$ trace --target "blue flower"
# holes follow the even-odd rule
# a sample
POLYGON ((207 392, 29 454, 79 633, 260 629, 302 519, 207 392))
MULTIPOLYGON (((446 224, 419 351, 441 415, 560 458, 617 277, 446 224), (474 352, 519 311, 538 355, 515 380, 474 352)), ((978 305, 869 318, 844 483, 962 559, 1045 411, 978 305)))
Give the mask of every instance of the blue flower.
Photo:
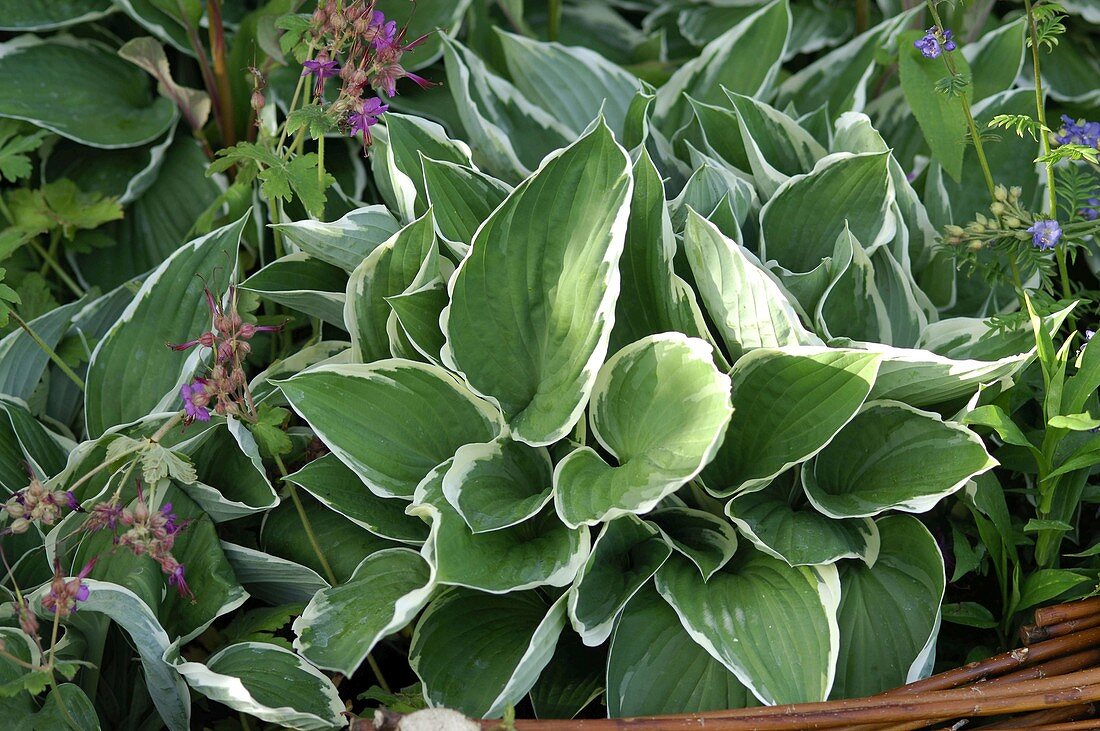
POLYGON ((1066 115, 1061 115, 1063 125, 1056 139, 1060 144, 1077 144, 1094 148, 1100 146, 1100 122, 1091 122, 1083 120, 1076 121, 1066 115))
POLYGON ((922 38, 914 42, 914 46, 927 58, 932 59, 938 58, 943 51, 953 51, 958 47, 953 39, 953 32, 949 29, 944 29, 941 33, 939 28, 934 26, 926 30, 922 38))
POLYGON ((1060 226, 1056 220, 1041 220, 1035 222, 1033 226, 1026 230, 1033 235, 1033 245, 1041 250, 1049 250, 1055 248, 1062 236, 1062 231, 1060 226))
POLYGON ((1090 221, 1094 221, 1100 218, 1100 198, 1096 197, 1086 199, 1087 207, 1082 208, 1077 212, 1084 218, 1090 221))

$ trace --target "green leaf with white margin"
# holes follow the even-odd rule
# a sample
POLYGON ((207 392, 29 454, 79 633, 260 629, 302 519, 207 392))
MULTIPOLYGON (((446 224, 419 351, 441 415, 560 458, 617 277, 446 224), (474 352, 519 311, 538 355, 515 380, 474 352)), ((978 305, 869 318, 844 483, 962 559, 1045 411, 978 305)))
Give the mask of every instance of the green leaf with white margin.
POLYGON ((623 252, 619 264, 623 287, 618 296, 610 346, 613 352, 648 335, 673 331, 703 337, 709 336, 699 305, 691 288, 673 269, 677 246, 666 202, 662 177, 645 147, 641 147, 633 169, 634 184, 623 252))
POLYGON ((714 366, 711 345, 676 332, 647 337, 618 351, 601 369, 591 396, 590 417, 594 437, 618 462, 618 466, 609 466, 593 448, 581 447, 562 459, 554 469, 555 506, 567 525, 593 525, 621 515, 647 512, 696 476, 713 457, 722 441, 731 414, 729 378, 714 366))
POLYGON ((569 616, 573 627, 588 647, 602 645, 611 634, 615 620, 626 604, 652 577, 670 555, 671 550, 656 528, 633 515, 627 514, 606 523, 570 592, 568 603, 569 616))
POLYGON ((423 175, 428 203, 432 206, 437 234, 447 245, 450 250, 460 258, 465 256, 479 226, 508 195, 513 188, 500 181, 471 167, 425 157, 422 159, 423 175))
MULTIPOLYGON (((49 363, 49 355, 21 328, 17 328, 0 339, 0 393, 26 400, 31 397, 49 363)), ((55 348, 68 331, 73 318, 90 300, 81 298, 73 302, 53 309, 29 321, 30 328, 49 348, 55 348)))
POLYGON ((344 328, 345 291, 348 280, 344 270, 304 253, 300 252, 286 255, 269 263, 240 284, 240 290, 254 293, 265 299, 285 306, 338 327, 344 328))
POLYGON ((553 482, 551 457, 545 448, 529 446, 503 435, 489 442, 464 445, 458 449, 443 480, 442 489, 444 495, 474 533, 481 533, 510 527, 539 513, 551 501, 553 482))
POLYGON ((986 451, 980 438, 961 424, 943 421, 939 415, 896 402, 870 401, 814 460, 802 466, 802 481, 807 496, 816 509, 833 519, 874 516, 891 509, 915 513, 926 512, 947 496, 961 489, 969 480, 999 464, 986 451))
POLYGON ((268 510, 279 504, 279 498, 268 479, 257 445, 250 431, 237 419, 228 416, 225 426, 218 425, 206 430, 196 437, 174 446, 174 450, 189 457, 197 473, 197 481, 182 486, 183 491, 192 499, 217 523, 268 510))
POLYGON ((600 113, 604 115, 610 128, 621 138, 629 106, 636 93, 643 89, 639 79, 588 48, 566 46, 555 42, 545 43, 495 28, 503 49, 509 75, 520 92, 560 121, 575 134, 581 134, 600 113))
POLYGON ((406 226, 369 254, 353 272, 347 283, 346 302, 343 314, 344 323, 352 338, 352 348, 357 357, 365 363, 390 358, 391 352, 386 323, 393 312, 384 298, 401 294, 416 280, 423 269, 427 272, 433 266, 437 267, 438 251, 431 211, 406 226))
POLYGON ((222 541, 221 546, 238 579, 249 591, 252 596, 274 605, 300 603, 305 604, 319 591, 329 586, 328 582, 312 569, 292 561, 246 547, 222 541))
POLYGON ((273 225, 272 228, 284 235, 288 241, 313 257, 351 273, 370 253, 400 230, 401 226, 385 207, 380 205, 371 205, 351 211, 338 220, 330 223, 308 220, 273 225))
POLYGON ((861 351, 806 346, 778 349, 756 349, 742 356, 731 373, 734 411, 725 439, 714 460, 701 474, 709 492, 723 497, 761 489, 780 473, 820 452, 855 415, 867 397, 875 380, 880 360, 878 355, 861 351))
MULTIPOLYGON (((959 181, 967 139, 967 114, 964 103, 968 109, 973 97, 973 87, 968 84, 961 95, 945 94, 937 88, 945 73, 944 65, 938 60, 926 58, 913 43, 923 37, 924 31, 912 30, 898 35, 898 72, 900 84, 908 107, 918 123, 933 157, 954 180, 959 181)), ((964 54, 952 53, 953 61, 960 74, 970 77, 970 70, 964 54)))
POLYGON ((652 511, 645 516, 646 520, 657 528, 670 548, 689 559, 698 569, 705 580, 728 563, 735 553, 738 541, 736 531, 728 521, 705 511, 687 507, 671 506, 652 511))
POLYGON ((822 294, 813 313, 818 331, 828 340, 846 335, 858 340, 873 342, 891 341, 892 329, 886 305, 876 284, 876 270, 866 251, 846 225, 836 239, 829 266, 831 280, 822 294))
POLYGON ((741 533, 760 550, 793 566, 809 566, 831 564, 846 558, 857 558, 872 566, 878 554, 880 539, 875 523, 867 518, 838 520, 827 517, 810 508, 792 506, 785 495, 778 490, 768 490, 736 497, 727 504, 725 511, 741 533))
POLYGON ((318 667, 352 676, 376 644, 382 639, 406 626, 427 603, 435 586, 432 567, 415 551, 403 547, 380 551, 365 558, 347 583, 318 592, 293 624, 295 634, 294 647, 301 655, 318 667))
POLYGON ((662 596, 672 605, 690 636, 731 671, 764 704, 779 704, 824 701, 832 688, 840 639, 836 616, 841 593, 835 566, 795 567, 748 547, 741 548, 729 564, 705 582, 688 560, 674 556, 657 572, 656 585, 662 596))
POLYGON ((183 660, 179 653, 178 643, 168 650, 167 660, 197 693, 237 711, 286 728, 315 731, 346 726, 345 708, 332 681, 293 652, 277 645, 261 642, 241 642, 225 647, 201 663, 183 660))
POLYGON ((482 533, 473 533, 443 494, 444 477, 453 461, 447 460, 434 469, 418 487, 413 504, 406 511, 431 523, 431 534, 421 553, 436 568, 436 581, 441 584, 463 586, 493 593, 503 593, 543 586, 568 586, 590 553, 590 538, 588 528, 572 529, 564 525, 549 507, 527 520, 509 527, 482 533))
POLYGON ((384 144, 380 154, 371 155, 372 171, 381 191, 394 199, 387 201, 402 222, 411 222, 427 210, 427 199, 422 167, 422 156, 461 165, 472 165, 471 150, 465 143, 450 139, 441 125, 423 118, 388 112, 383 118, 385 122, 384 144))
MULTIPOLYGON (((439 325, 440 316, 449 301, 446 282, 440 275, 418 287, 415 282, 401 294, 385 297, 385 301, 390 307, 402 332, 414 349, 432 363, 441 366, 441 352, 445 344, 445 337, 439 325)), ((387 320, 387 334, 391 325, 387 320)), ((422 269, 418 276, 424 273, 422 269)))
POLYGON ((10 715, 5 715, 16 728, 32 731, 48 731, 65 728, 77 728, 83 731, 99 731, 101 727, 95 707, 84 691, 77 684, 67 683, 60 683, 51 690, 41 708, 28 719, 12 719, 10 715))
POLYGON ((132 147, 152 141, 162 136, 177 119, 178 109, 169 100, 150 94, 149 79, 144 72, 99 46, 69 38, 43 40, 27 35, 0 44, 0 116, 24 120, 86 145, 104 148, 132 147), (57 89, 65 89, 65 103, 58 104, 54 95, 57 89))
POLYGON ((575 136, 568 128, 542 109, 529 101, 507 80, 491 72, 480 58, 448 35, 442 35, 448 84, 474 151, 475 160, 489 171, 510 181, 522 179, 530 174, 548 152, 565 146, 575 136))
POLYGON ((778 77, 781 61, 786 50, 791 24, 789 0, 773 0, 705 46, 698 56, 682 66, 658 91, 654 115, 666 131, 678 130, 688 119, 691 112, 684 95, 705 103, 720 105, 726 102, 722 87, 751 96, 766 96, 778 77), (752 59, 752 64, 746 64, 744 59, 752 59))
POLYGON ((383 498, 370 491, 356 473, 344 464, 334 454, 327 454, 309 463, 285 479, 303 488, 327 507, 337 512, 377 536, 403 543, 420 545, 427 539, 428 531, 422 521, 405 514, 408 503, 404 500, 383 498))
POLYGON ((690 211, 684 233, 684 248, 702 298, 731 358, 735 361, 746 351, 761 347, 780 347, 790 345, 823 345, 822 341, 803 326, 794 307, 772 275, 751 253, 722 234, 717 227, 694 211, 690 211))
POLYGON ((530 692, 530 700, 537 719, 572 719, 603 693, 607 653, 604 647, 593 648, 585 646, 576 633, 566 629, 561 634, 552 659, 540 674, 538 680, 530 692))
POLYGON ((619 282, 617 264, 623 249, 631 186, 628 156, 616 143, 609 128, 602 121, 588 135, 544 160, 538 172, 520 184, 480 227, 468 254, 450 281, 451 303, 440 319, 447 337, 442 361, 460 372, 474 391, 498 403, 508 421, 514 439, 536 446, 546 446, 562 438, 580 418, 608 346, 619 282), (546 202, 551 196, 556 204, 547 211, 546 202))
POLYGON ((889 152, 859 154, 835 153, 821 159, 810 173, 793 177, 781 186, 761 210, 761 260, 776 259, 780 265, 794 272, 808 272, 833 253, 838 236, 848 227, 869 252, 893 238, 896 222, 888 213, 894 195, 888 169, 889 152))
POLYGON ((929 653, 933 651, 939 626, 939 610, 946 583, 943 560, 935 539, 917 519, 903 515, 891 515, 876 521, 882 542, 878 559, 871 565, 859 562, 844 562, 839 565, 841 599, 837 618, 840 630, 840 649, 832 697, 841 698, 869 696, 922 677, 929 653))
POLYGON ((40 31, 51 30, 94 20, 109 14, 113 11, 111 0, 56 0, 46 3, 28 3, 23 0, 4 0, 0 5, 0 30, 9 31, 40 31))
POLYGON ((231 270, 235 268, 239 240, 248 215, 236 221, 182 246, 145 279, 136 295, 118 320, 98 343, 91 357, 86 380, 85 401, 85 419, 89 435, 96 438, 111 426, 127 423, 172 404, 178 399, 177 389, 188 379, 198 362, 199 353, 196 349, 186 360, 163 344, 185 342, 211 326, 211 314, 203 296, 204 278, 216 296, 227 290, 231 270))
POLYGON ((422 681, 424 696, 430 705, 456 709, 474 718, 498 718, 506 708, 519 702, 534 685, 541 671, 551 660, 560 634, 566 622, 565 594, 549 606, 537 592, 528 592, 493 595, 462 589, 452 589, 432 602, 421 618, 414 633, 409 659, 413 670, 422 681))
POLYGON ((253 378, 249 385, 257 404, 270 398, 272 405, 286 403, 273 381, 283 378, 288 378, 313 366, 351 363, 350 342, 335 340, 322 340, 311 345, 307 345, 281 360, 277 361, 253 378))
POLYGON ((278 383, 291 405, 338 458, 358 474, 377 496, 411 498, 419 482, 437 465, 450 458, 461 445, 493 440, 501 431, 498 413, 466 390, 449 373, 438 367, 394 358, 365 365, 321 366, 278 383), (348 403, 356 403, 355 410, 347 410, 348 403))
POLYGON ((734 709, 756 705, 755 699, 735 675, 692 639, 685 629, 675 611, 651 585, 637 593, 624 609, 612 636, 607 664, 607 714, 613 718, 734 709))
MULTIPOLYGON (((87 599, 80 604, 80 612, 105 614, 130 636, 132 645, 140 657, 146 684, 151 698, 164 724, 172 731, 186 731, 190 728, 191 702, 186 683, 163 657, 169 646, 169 638, 149 607, 133 592, 119 585, 86 578, 83 583, 89 590, 87 599)), ((36 607, 49 589, 47 585, 38 589, 31 598, 36 607)))

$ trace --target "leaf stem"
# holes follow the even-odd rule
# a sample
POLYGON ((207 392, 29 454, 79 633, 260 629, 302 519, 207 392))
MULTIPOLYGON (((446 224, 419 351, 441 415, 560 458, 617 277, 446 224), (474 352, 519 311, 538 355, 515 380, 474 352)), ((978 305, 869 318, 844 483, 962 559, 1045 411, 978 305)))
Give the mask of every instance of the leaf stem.
POLYGON ((296 486, 291 482, 287 480, 288 472, 280 456, 275 454, 274 459, 284 483, 287 487, 309 541, 331 585, 336 586, 338 583, 335 574, 326 558, 314 532, 311 523, 300 498, 297 493, 296 486))
POLYGON ((221 111, 223 146, 229 147, 235 144, 236 140, 232 95, 229 80, 226 59, 226 45, 223 20, 221 10, 221 0, 207 0, 208 32, 214 64, 213 71, 218 91, 218 101, 221 111))
POLYGON ((30 325, 12 310, 8 313, 17 323, 47 355, 54 364, 75 384, 79 387, 81 391, 85 391, 85 386, 84 382, 60 357, 30 326, 30 325))
MULTIPOLYGON (((551 41, 557 41, 559 37, 563 9, 561 0, 549 0, 548 7, 549 16, 548 19, 548 39, 551 41)), ((863 3, 867 0, 861 0, 863 3)))
MULTIPOLYGON (((35 237, 28 240, 35 251, 44 261, 44 265, 52 269, 59 277, 62 281, 78 298, 84 296, 85 292, 81 286, 64 270, 51 252, 56 249, 52 244, 49 252, 35 237)), ((57 236, 58 232, 54 232, 54 236, 57 236)))

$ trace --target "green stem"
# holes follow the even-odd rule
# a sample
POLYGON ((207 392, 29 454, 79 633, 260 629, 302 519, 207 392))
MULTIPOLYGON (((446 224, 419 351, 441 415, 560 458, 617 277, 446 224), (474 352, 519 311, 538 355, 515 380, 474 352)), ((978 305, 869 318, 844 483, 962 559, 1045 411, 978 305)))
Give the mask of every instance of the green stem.
POLYGON ((32 247, 36 252, 44 261, 46 265, 53 269, 62 281, 78 298, 84 296, 85 292, 75 280, 61 267, 59 263, 50 252, 46 250, 36 238, 31 238, 29 241, 32 247))
POLYGON ((324 184, 324 150, 325 138, 323 133, 318 139, 318 163, 317 168, 318 178, 318 182, 323 188, 324 184))
MULTIPOLYGON (((301 94, 305 81, 308 76, 300 76, 297 83, 290 103, 287 110, 288 117, 295 109, 301 94)), ((274 151, 277 156, 282 156, 282 146, 286 138, 288 132, 285 119, 279 138, 274 151)), ((307 54, 307 58, 312 58, 314 49, 314 45, 311 41, 307 54)))
POLYGON ((276 454, 274 459, 284 483, 288 488, 292 499, 310 543, 331 585, 336 586, 338 582, 334 573, 322 550, 314 532, 310 521, 294 484, 286 479, 288 472, 280 456, 276 454))
POLYGON ((32 339, 47 355, 54 364, 75 384, 79 387, 81 391, 84 391, 85 385, 83 381, 58 355, 53 348, 43 341, 39 335, 31 328, 29 324, 13 311, 9 311, 10 316, 32 339))
POLYGON ((392 693, 391 688, 387 682, 379 666, 371 653, 368 653, 366 659, 380 686, 385 693, 392 693))
POLYGON ((562 13, 562 4, 561 0, 549 0, 548 37, 550 41, 555 41, 559 38, 562 13))
POLYGON ((869 0, 856 0, 855 7, 855 23, 857 35, 861 34, 869 28, 869 0))

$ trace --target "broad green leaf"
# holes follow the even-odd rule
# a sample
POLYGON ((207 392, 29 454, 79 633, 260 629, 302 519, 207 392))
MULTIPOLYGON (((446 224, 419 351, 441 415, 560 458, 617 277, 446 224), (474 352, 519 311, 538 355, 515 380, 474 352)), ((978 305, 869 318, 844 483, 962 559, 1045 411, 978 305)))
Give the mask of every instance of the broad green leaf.
POLYGON ((403 628, 427 603, 434 587, 431 567, 415 551, 401 548, 380 551, 364 559, 347 583, 318 592, 294 622, 294 648, 316 666, 352 676, 373 648, 382 638, 403 628))
POLYGON ((388 196, 387 201, 402 222, 410 222, 421 216, 428 206, 422 167, 422 158, 431 158, 461 165, 471 165, 471 151, 465 143, 449 139, 442 126, 423 118, 388 112, 385 116, 385 131, 377 134, 382 143, 378 151, 371 158, 372 171, 381 192, 388 196))
POLYGON ((682 624, 675 610, 650 585, 637 593, 623 611, 612 636, 607 664, 607 713, 611 718, 734 709, 758 704, 755 699, 735 675, 696 642, 682 624))
POLYGON ((424 695, 431 705, 453 708, 474 718, 498 718, 507 707, 516 704, 534 685, 541 671, 551 660, 560 634, 566 622, 565 595, 549 606, 536 591, 501 595, 484 594, 466 589, 451 589, 431 603, 417 624, 409 654, 410 664, 422 682, 424 695))
POLYGON ((861 244, 846 225, 836 239, 829 266, 831 280, 822 294, 813 313, 817 328, 828 341, 847 335, 855 339, 873 342, 892 342, 892 330, 886 305, 876 284, 876 269, 861 244))
MULTIPOLYGON (((968 63, 971 74, 974 99, 979 100, 1011 88, 1022 70, 1027 49, 1025 42, 1027 30, 1027 20, 1025 15, 1010 23, 1004 23, 984 33, 976 42, 962 45, 962 53, 968 63)), ((1057 61, 1051 61, 1058 66, 1057 61)))
POLYGON ((107 148, 132 147, 160 138, 177 119, 177 108, 169 100, 151 95, 147 74, 98 46, 67 38, 43 41, 31 36, 22 36, 0 45, 0 116, 26 120, 85 145, 107 148), (57 89, 64 89, 64 103, 57 103, 55 96, 57 89))
POLYGON ((760 550, 793 566, 809 566, 835 563, 846 558, 857 558, 873 566, 879 550, 879 532, 871 519, 831 519, 808 507, 795 507, 776 489, 735 497, 726 505, 726 513, 744 536, 760 550))
MULTIPOLYGON (((889 340, 893 345, 910 347, 916 344, 928 322, 929 311, 935 316, 935 309, 915 281, 907 259, 903 265, 887 245, 876 250, 872 256, 876 288, 882 300, 889 329, 889 340)), ((904 231, 899 225, 899 231, 904 231)), ((908 256, 907 250, 903 255, 908 256)))
POLYGON ((670 548, 689 559, 698 569, 705 580, 729 562, 737 549, 737 533, 729 522, 706 511, 684 507, 672 506, 658 509, 646 515, 646 520, 657 528, 670 548))
MULTIPOLYGON (((0 339, 0 393, 26 400, 30 398, 49 365, 49 356, 26 331, 18 327, 0 339)), ((85 297, 53 309, 29 321, 29 328, 50 348, 56 348, 68 330, 74 317, 88 302, 85 297)))
POLYGON ((41 708, 29 719, 12 719, 8 715, 9 722, 15 723, 14 727, 28 731, 49 731, 66 728, 78 728, 82 731, 98 731, 101 727, 95 706, 82 689, 77 685, 70 683, 60 683, 51 690, 41 708))
POLYGON ((602 113, 617 136, 622 135, 629 106, 634 96, 643 87, 637 78, 599 54, 586 48, 565 46, 558 43, 543 43, 520 35, 504 32, 497 28, 497 33, 503 49, 509 75, 520 92, 560 121, 575 134, 581 134, 593 119, 602 113))
POLYGON ((319 591, 329 586, 328 582, 312 569, 292 561, 239 545, 222 542, 221 546, 239 581, 256 597, 274 605, 293 603, 305 604, 319 591))
POLYGON ((394 358, 366 365, 321 366, 278 383, 293 408, 308 422, 320 439, 380 497, 411 498, 417 486, 434 467, 449 458, 463 444, 491 441, 501 429, 497 416, 486 403, 473 396, 442 368, 394 358), (348 402, 357 404, 354 410, 346 409, 348 402))
POLYGON ((616 264, 622 251, 631 185, 627 156, 615 142, 607 126, 601 123, 589 134, 545 161, 538 172, 518 186, 479 229, 470 251, 450 282, 451 303, 442 316, 447 341, 442 360, 460 371, 473 390, 497 402, 508 421, 514 438, 536 446, 552 444, 566 434, 579 419, 607 349, 619 280, 616 264), (547 209, 548 195, 556 204, 547 209))
POLYGON ((253 292, 262 298, 285 306, 311 317, 317 317, 329 324, 343 328, 348 278, 344 271, 337 267, 304 253, 294 253, 276 259, 246 279, 240 286, 241 291, 253 292))
POLYGON ((647 512, 696 476, 715 455, 730 419, 729 378, 714 366, 709 344, 674 332, 647 337, 618 351, 602 368, 593 389, 590 411, 593 436, 618 461, 618 466, 608 465, 594 449, 582 446, 561 460, 554 469, 555 506, 567 525, 594 524, 622 515, 647 512))
POLYGON ((383 498, 370 491, 358 475, 339 460, 335 455, 328 454, 309 463, 285 479, 306 490, 324 505, 377 536, 398 542, 420 545, 427 539, 428 531, 421 520, 405 515, 407 504, 405 500, 383 498))
POLYGON ((458 448, 442 482, 442 493, 475 534, 513 526, 539 513, 552 499, 552 462, 546 448, 535 448, 502 436, 489 442, 468 444, 458 448))
POLYGON ((822 345, 821 340, 803 326, 794 307, 774 278, 751 253, 725 236, 712 224, 693 211, 689 214, 684 234, 684 248, 703 301, 734 362, 746 351, 761 347, 780 347, 790 345, 822 345))
POLYGON ((879 356, 865 352, 807 346, 778 349, 757 349, 742 356, 731 373, 734 412, 723 443, 713 461, 702 473, 702 479, 712 493, 723 496, 759 490, 780 473, 816 454, 856 415, 871 389, 879 366, 879 356))
MULTIPOLYGON (((922 31, 914 30, 898 34, 898 69, 900 84, 907 103, 918 123, 933 156, 953 179, 959 180, 966 146, 967 122, 964 100, 968 105, 973 95, 973 89, 968 85, 961 96, 944 93, 936 87, 948 73, 940 59, 926 59, 913 43, 924 35, 922 31)), ((952 53, 952 59, 960 74, 969 76, 971 70, 962 53, 952 53)))
POLYGON ((280 232, 293 244, 309 255, 350 273, 375 249, 395 234, 401 228, 396 220, 382 205, 371 205, 351 211, 338 220, 330 223, 308 220, 273 225, 274 229, 280 232))
POLYGON ((945 603, 941 605, 941 613, 942 621, 982 629, 991 629, 998 626, 998 622, 990 610, 975 602, 959 602, 957 603, 945 603))
POLYGON ((445 342, 445 337, 439 325, 440 316, 449 301, 446 284, 440 276, 418 287, 415 282, 402 293, 384 298, 396 317, 397 323, 415 350, 436 365, 441 365, 441 352, 445 342))
POLYGON ((929 654, 933 651, 939 624, 939 609, 946 582, 943 561, 935 539, 918 520, 910 516, 897 515, 882 518, 877 523, 882 542, 878 558, 871 566, 858 561, 839 563, 841 597, 837 620, 840 628, 840 649, 832 697, 839 698, 870 696, 921 677, 929 654))
POLYGON ((197 351, 186 358, 166 347, 164 343, 182 343, 210 328, 211 314, 202 293, 205 279, 213 292, 220 294, 226 290, 230 273, 236 261, 238 244, 247 216, 216 230, 180 248, 145 279, 137 294, 117 321, 97 345, 92 355, 86 380, 85 419, 89 435, 96 438, 111 426, 127 423, 177 402, 179 386, 186 381, 197 364, 197 351))
POLYGON ((894 219, 886 214, 893 195, 888 169, 889 153, 867 153, 858 155, 836 153, 821 159, 809 174, 793 177, 781 186, 761 211, 761 259, 774 259, 791 272, 808 272, 833 253, 837 239, 847 227, 869 252, 894 237, 894 219))
POLYGON ((311 366, 350 363, 350 342, 335 340, 323 340, 312 345, 308 345, 283 359, 277 361, 253 378, 249 386, 257 403, 271 399, 271 403, 286 403, 274 382, 281 378, 287 378, 303 371, 311 366))
POLYGON ((690 125, 698 124, 699 137, 698 142, 727 164, 747 175, 752 169, 740 132, 740 121, 735 112, 723 106, 705 104, 688 96, 695 119, 690 125))
POLYGON ((257 445, 251 433, 236 419, 229 417, 225 426, 218 425, 205 431, 197 438, 176 446, 175 449, 188 457, 194 465, 198 479, 192 484, 183 485, 182 489, 215 521, 227 521, 275 507, 280 501, 267 477, 257 445))
POLYGON ((657 591, 671 604, 691 638, 729 669, 764 704, 780 704, 821 701, 828 696, 833 683, 839 640, 836 615, 841 594, 835 566, 792 568, 783 562, 747 547, 741 547, 732 562, 705 582, 688 560, 672 556, 656 574, 657 591))
POLYGON ((467 587, 493 593, 503 593, 543 586, 568 586, 590 553, 590 537, 587 528, 572 529, 562 523, 553 510, 548 507, 532 517, 509 527, 482 533, 474 533, 443 494, 444 477, 452 464, 448 459, 429 473, 418 487, 413 504, 406 511, 431 523, 431 534, 421 553, 435 567, 437 583, 467 587))
POLYGON ((26 2, 22 0, 4 0, 0 5, 0 30, 9 31, 46 31, 95 20, 113 12, 111 0, 54 0, 42 3, 26 2))
POLYGON ((428 204, 433 208, 435 228, 438 234, 453 252, 461 257, 465 255, 478 227, 507 196, 512 187, 472 168, 446 161, 424 157, 422 161, 424 182, 428 204))
POLYGON ((628 514, 607 522, 594 544, 590 555, 579 573, 571 591, 568 602, 569 618, 586 646, 600 646, 611 634, 615 620, 632 596, 647 583, 670 555, 671 550, 656 528, 632 515, 628 514))
POLYGON ((851 518, 873 516, 892 509, 915 513, 926 512, 942 499, 962 488, 968 481, 998 464, 988 453, 977 435, 957 423, 943 421, 939 415, 896 402, 875 401, 868 404, 813 461, 802 466, 802 480, 807 496, 816 508, 832 518, 851 518))
POLYGON ((197 693, 239 712, 288 728, 315 731, 343 726, 345 708, 331 680, 292 652, 280 646, 263 642, 243 642, 227 646, 202 662, 184 661, 175 646, 169 652, 169 658, 175 669, 197 693))
MULTIPOLYGON (((126 205, 138 200, 159 177, 159 172, 175 142, 174 128, 162 139, 139 147, 113 149, 91 148, 62 138, 43 155, 43 180, 50 183, 66 177, 76 183, 80 190, 118 198, 119 203, 126 205)), ((213 181, 206 179, 206 184, 216 187, 213 181)), ((204 163, 209 161, 202 155, 204 163)))
POLYGON ((540 674, 538 680, 529 693, 535 716, 540 719, 570 719, 576 716, 603 692, 607 653, 604 647, 593 648, 585 646, 577 634, 566 629, 560 636, 553 658, 540 674))
POLYGON ((1090 583, 1090 577, 1084 574, 1064 569, 1042 569, 1030 572, 1021 584, 1019 599, 1013 609, 1016 612, 1021 612, 1038 605, 1046 603, 1058 598, 1070 590, 1090 583))
POLYGON ((470 0, 418 0, 414 6, 403 0, 377 0, 374 6, 377 11, 383 12, 388 20, 396 20, 398 27, 405 29, 407 39, 411 41, 427 34, 427 38, 419 45, 402 56, 401 64, 405 69, 413 71, 428 66, 442 55, 441 30, 452 34, 458 31, 462 18, 470 4, 470 0))
POLYGON ((781 184, 792 176, 810 172, 818 161, 826 155, 826 149, 793 119, 779 110, 749 96, 726 91, 737 118, 746 155, 757 187, 765 198, 770 198, 781 184))

